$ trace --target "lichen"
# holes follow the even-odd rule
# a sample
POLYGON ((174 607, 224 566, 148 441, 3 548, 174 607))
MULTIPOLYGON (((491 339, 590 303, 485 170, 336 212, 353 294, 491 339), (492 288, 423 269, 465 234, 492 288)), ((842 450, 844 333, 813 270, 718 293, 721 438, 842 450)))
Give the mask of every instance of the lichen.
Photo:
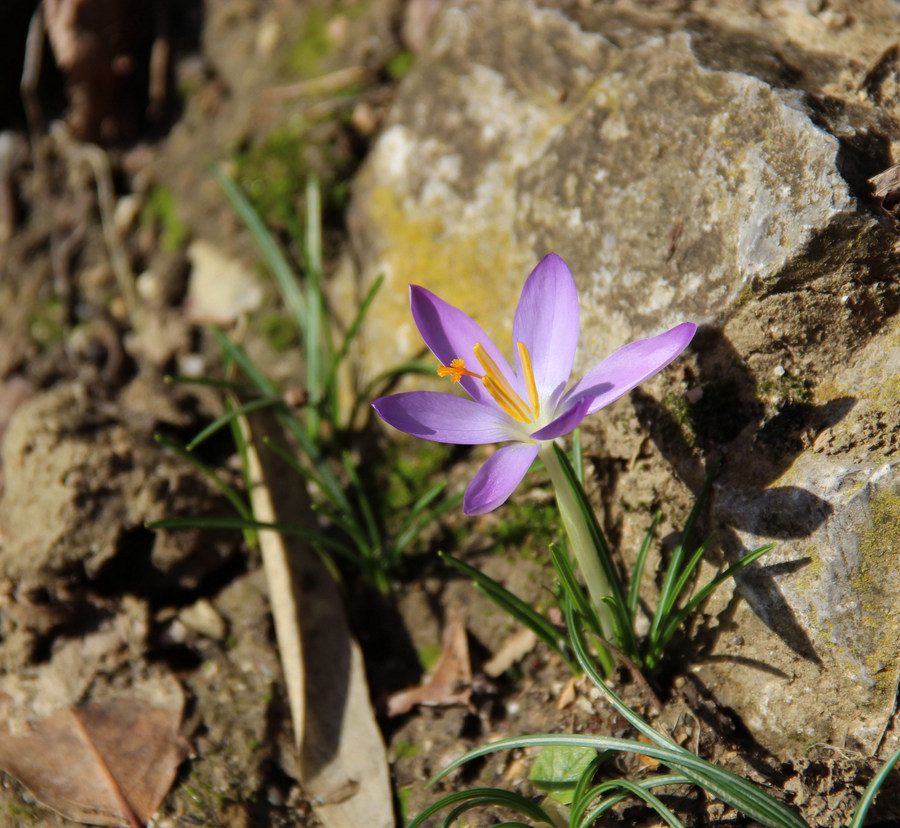
MULTIPOLYGON (((395 282, 392 286, 386 285, 382 293, 392 305, 381 299, 379 317, 386 330, 394 330, 408 322, 409 315, 405 285, 412 281, 426 286, 446 300, 470 313, 497 343, 507 342, 511 331, 511 312, 495 313, 496 308, 514 308, 528 266, 522 250, 513 244, 510 228, 499 223, 482 222, 475 227, 454 231, 442 220, 438 211, 405 209, 392 187, 382 186, 370 193, 370 221, 378 227, 386 248, 391 251, 391 271, 387 278, 395 282), (520 274, 517 279, 504 280, 504 275, 520 274)), ((506 196, 498 190, 495 197, 502 201, 506 196)), ((506 211, 497 204, 500 215, 506 211)))
POLYGON ((871 525, 860 537, 861 572, 868 572, 871 566, 880 570, 887 567, 896 568, 896 559, 900 557, 900 495, 890 490, 882 490, 873 497, 871 503, 871 525))
POLYGON ((860 656, 870 676, 875 682, 877 691, 885 691, 888 684, 893 685, 896 669, 885 670, 897 660, 900 626, 891 597, 892 583, 896 583, 897 566, 900 561, 900 495, 890 490, 882 490, 873 497, 870 506, 869 525, 859 536, 860 566, 851 583, 859 601, 863 627, 867 632, 867 645, 860 656))
POLYGON ((894 375, 886 378, 879 384, 874 402, 877 409, 886 413, 891 412, 896 412, 900 406, 900 376, 894 375))

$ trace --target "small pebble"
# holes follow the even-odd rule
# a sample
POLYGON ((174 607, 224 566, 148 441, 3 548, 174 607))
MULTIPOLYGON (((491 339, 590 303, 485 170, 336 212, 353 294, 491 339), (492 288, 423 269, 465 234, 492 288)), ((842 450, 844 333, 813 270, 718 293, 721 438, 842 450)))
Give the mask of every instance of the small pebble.
POLYGON ((227 633, 227 625, 225 621, 212 604, 207 599, 200 599, 196 603, 181 610, 178 616, 179 621, 191 630, 213 640, 219 641, 224 640, 227 633))

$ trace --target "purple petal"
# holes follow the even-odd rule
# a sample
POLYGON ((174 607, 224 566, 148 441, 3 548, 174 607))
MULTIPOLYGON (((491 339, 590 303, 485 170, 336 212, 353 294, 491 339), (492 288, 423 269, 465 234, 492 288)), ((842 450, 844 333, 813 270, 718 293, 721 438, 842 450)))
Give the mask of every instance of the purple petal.
POLYGON ((683 323, 657 336, 629 343, 618 350, 594 368, 572 387, 563 400, 563 405, 569 406, 584 399, 590 399, 591 403, 587 413, 592 413, 614 401, 660 371, 676 358, 688 345, 697 329, 694 323, 683 323))
MULTIPOLYGON (((456 358, 463 359, 467 368, 481 374, 481 367, 473 353, 474 344, 480 343, 515 387, 514 376, 507 362, 481 327, 465 313, 441 299, 427 289, 410 284, 410 304, 415 323, 426 344, 442 365, 449 366, 451 361, 456 358)), ((462 377, 461 384, 474 399, 493 407, 497 405, 485 389, 481 381, 470 377, 462 377)))
POLYGON ((437 442, 465 445, 482 444, 510 440, 510 418, 496 409, 465 398, 440 392, 414 391, 385 396, 374 400, 372 405, 383 420, 397 429, 413 436, 437 442))
MULTIPOLYGON (((540 261, 526 281, 516 310, 513 328, 513 347, 520 341, 524 343, 530 353, 537 389, 544 404, 555 405, 570 377, 579 335, 579 312, 577 292, 574 280, 566 263, 557 255, 549 254, 540 261)), ((521 376, 523 370, 520 364, 518 368, 521 376)))
POLYGON ((568 433, 577 427, 587 414, 590 408, 592 400, 588 397, 581 400, 570 407, 564 413, 542 428, 530 435, 533 440, 551 440, 568 433))
POLYGON ((522 479, 536 457, 539 449, 538 443, 513 443, 499 449, 487 460, 469 484, 464 495, 463 512, 468 515, 479 515, 491 511, 505 502, 522 479))

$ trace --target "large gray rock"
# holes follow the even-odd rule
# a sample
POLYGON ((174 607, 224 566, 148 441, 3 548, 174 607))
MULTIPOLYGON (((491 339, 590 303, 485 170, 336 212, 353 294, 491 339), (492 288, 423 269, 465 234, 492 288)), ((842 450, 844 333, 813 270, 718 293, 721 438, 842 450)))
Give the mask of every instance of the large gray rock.
MULTIPOLYGON (((854 708, 870 711, 854 737, 870 746, 889 715, 900 662, 889 609, 900 602, 900 582, 875 576, 878 561, 896 556, 896 536, 882 518, 896 505, 897 438, 891 437, 880 456, 823 448, 826 440, 871 429, 873 404, 854 383, 855 372, 868 371, 876 399, 900 364, 884 338, 866 345, 896 318, 900 300, 895 239, 869 198, 866 178, 891 164, 890 149, 900 132, 879 97, 864 69, 887 46, 847 40, 850 22, 829 28, 809 12, 798 13, 793 41, 784 21, 772 25, 771 40, 735 13, 731 30, 716 18, 630 17, 575 11, 577 19, 533 0, 472 0, 447 4, 432 47, 403 84, 388 126, 358 177, 351 220, 357 263, 356 281, 342 288, 347 299, 383 272, 386 283, 363 332, 359 369, 369 378, 422 347, 408 311, 406 283, 420 283, 469 311, 501 343, 508 343, 513 309, 524 278, 543 253, 553 250, 568 260, 580 288, 582 314, 581 369, 633 338, 650 335, 688 318, 706 324, 688 361, 649 390, 633 399, 662 453, 694 491, 702 480, 704 457, 727 456, 715 499, 726 557, 770 537, 781 539, 775 569, 759 566, 740 583, 744 602, 719 598, 720 633, 708 649, 716 664, 701 675, 723 703, 735 705, 758 736, 775 749, 844 737, 854 708), (811 704, 786 706, 784 701, 822 690, 834 696, 834 720, 811 704)), ((628 499, 627 489, 644 486, 658 502, 672 471, 657 464, 657 480, 640 479, 631 450, 609 438, 602 450, 630 472, 618 475, 611 500, 628 499)), ((880 409, 895 430, 898 407, 880 409)), ((634 417, 621 405, 613 411, 620 420, 634 417)))
MULTIPOLYGON (((881 301, 879 278, 892 261, 877 222, 859 208, 860 154, 822 126, 826 115, 797 90, 780 89, 749 74, 709 69, 694 50, 695 35, 674 32, 623 50, 554 11, 526 2, 478 2, 455 4, 445 13, 432 51, 401 90, 390 123, 357 180, 352 223, 365 283, 384 272, 387 283, 366 333, 378 346, 365 348, 366 370, 386 368, 419 345, 406 309, 406 283, 419 282, 467 308, 505 341, 515 300, 528 269, 549 249, 565 257, 583 293, 583 363, 589 363, 631 338, 659 330, 682 319, 717 320, 751 298, 801 290, 816 279, 818 292, 834 294, 816 307, 817 316, 844 309, 837 302, 850 281, 857 289, 853 304, 881 301)), ((873 171, 888 164, 887 156, 867 160, 873 171)), ((843 112, 840 129, 854 132, 843 112)), ((794 308, 786 309, 785 325, 793 322, 794 308)))

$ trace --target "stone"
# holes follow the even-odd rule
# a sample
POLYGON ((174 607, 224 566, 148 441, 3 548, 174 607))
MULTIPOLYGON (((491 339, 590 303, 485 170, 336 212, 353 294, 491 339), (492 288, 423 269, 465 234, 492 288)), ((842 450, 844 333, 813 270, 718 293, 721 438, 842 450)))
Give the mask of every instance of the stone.
POLYGON ((235 259, 224 254, 214 244, 201 239, 191 243, 188 253, 192 268, 189 283, 187 301, 190 319, 196 323, 230 325, 240 316, 258 309, 262 302, 264 294, 262 287, 252 270, 235 259))
MULTIPOLYGON (((846 111, 831 130, 819 104, 797 90, 780 88, 748 72, 708 69, 710 44, 692 32, 675 32, 623 48, 556 12, 533 3, 477 1, 453 4, 442 17, 434 45, 402 87, 387 127, 358 177, 350 220, 364 286, 383 272, 386 281, 363 335, 363 372, 370 377, 416 351, 421 343, 407 311, 406 283, 420 283, 467 310, 501 343, 509 340, 512 310, 524 277, 541 256, 552 249, 568 260, 583 296, 580 369, 591 365, 627 340, 657 332, 685 318, 716 323, 748 303, 814 286, 821 299, 811 311, 818 319, 835 311, 839 295, 853 288, 855 303, 897 306, 897 282, 884 276, 896 259, 883 241, 887 232, 859 202, 866 181, 852 168, 863 161, 845 134, 877 144, 871 116, 854 127, 846 111)), ((774 324, 791 324, 796 309, 775 301, 765 307, 774 324)), ((763 350, 769 332, 742 324, 758 340, 746 343, 744 351, 763 350)), ((872 168, 889 165, 882 148, 882 159, 865 159, 872 168)))
POLYGON ((224 619, 209 600, 201 599, 182 609, 178 614, 178 619, 187 627, 197 633, 215 641, 223 641, 227 634, 227 625, 224 619))
POLYGON ((724 639, 712 650, 717 698, 738 709, 749 711, 748 725, 771 740, 794 742, 796 748, 819 742, 838 742, 873 756, 893 715, 900 674, 900 618, 896 612, 900 593, 900 319, 894 318, 891 325, 818 390, 815 399, 825 405, 838 401, 848 413, 820 433, 809 448, 761 493, 717 486, 716 509, 720 521, 743 527, 737 531, 741 547, 749 550, 779 536, 778 547, 740 576, 738 591, 748 602, 738 606, 731 623, 756 639, 755 648, 768 654, 765 672, 734 657, 739 652, 724 639), (787 703, 802 702, 811 715, 793 718, 794 731, 785 735, 783 721, 758 702, 776 697, 787 703), (844 733, 837 723, 853 723, 844 733), (796 532, 805 525, 813 531, 796 532), (795 537, 783 536, 793 528, 795 537))
POLYGON ((575 372, 588 368, 621 345, 689 319, 702 324, 690 353, 659 378, 593 420, 584 442, 594 458, 609 522, 628 540, 644 525, 647 503, 686 509, 714 459, 725 458, 714 491, 711 517, 724 561, 773 539, 780 544, 704 608, 706 637, 690 643, 696 678, 723 705, 731 705, 766 748, 791 755, 819 740, 877 750, 891 715, 900 668, 895 608, 900 600, 896 571, 900 400, 896 388, 900 258, 895 231, 874 200, 867 180, 891 165, 900 137, 889 90, 897 55, 888 35, 893 13, 876 3, 856 4, 853 14, 801 4, 769 4, 765 22, 745 2, 694 4, 695 14, 534 0, 456 0, 446 4, 428 48, 402 84, 386 127, 357 178, 350 220, 355 262, 334 285, 334 306, 352 308, 380 273, 385 281, 361 333, 357 365, 365 381, 424 350, 408 310, 407 283, 421 284, 469 312, 502 347, 510 341, 512 314, 523 280, 542 255, 553 250, 569 262, 581 294, 581 339, 575 372))

